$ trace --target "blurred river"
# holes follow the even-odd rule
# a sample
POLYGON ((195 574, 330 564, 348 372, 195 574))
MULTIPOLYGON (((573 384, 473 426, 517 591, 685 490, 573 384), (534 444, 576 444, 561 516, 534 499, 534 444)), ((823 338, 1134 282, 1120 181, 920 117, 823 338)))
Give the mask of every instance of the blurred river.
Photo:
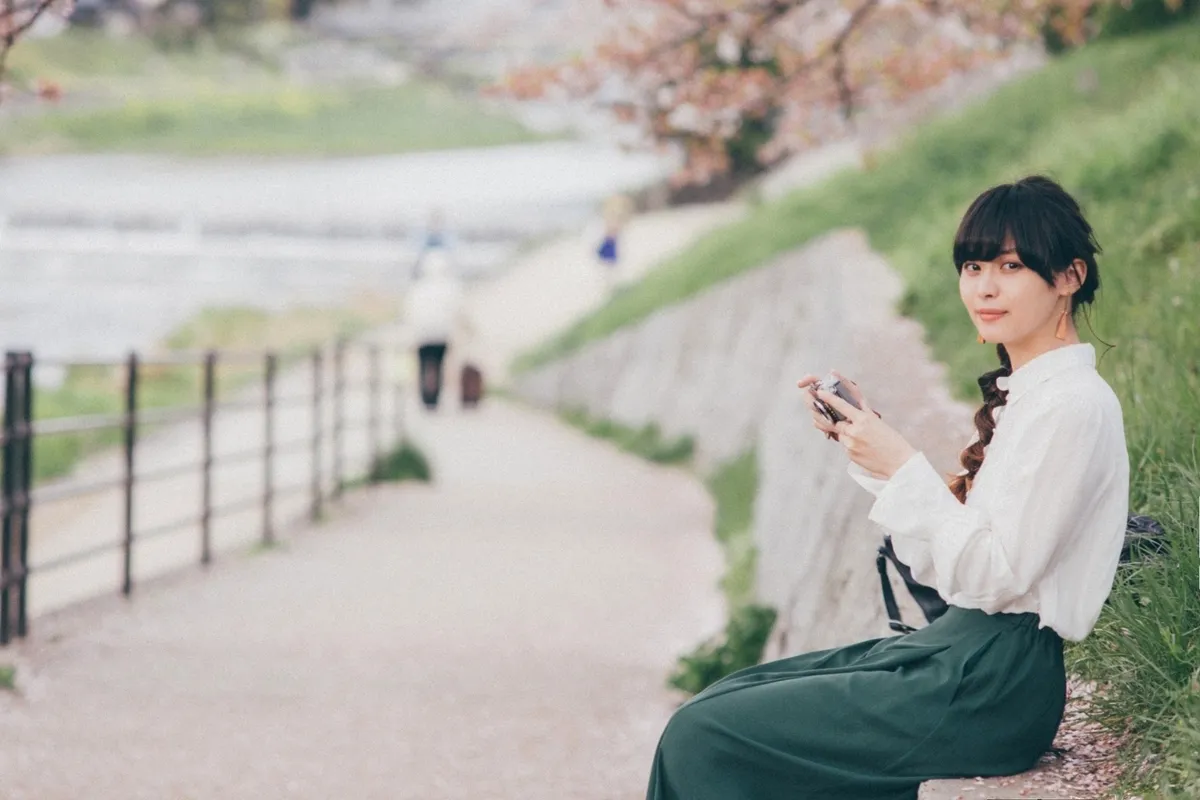
POLYGON ((467 277, 484 280, 512 261, 521 245, 533 239, 576 231, 594 218, 605 195, 654 183, 670 171, 666 160, 649 154, 630 154, 597 143, 559 142, 508 147, 360 158, 191 160, 149 156, 62 156, 0 160, 0 349, 29 348, 42 358, 110 358, 152 344, 205 305, 242 305, 273 309, 299 305, 341 305, 364 293, 399 295, 407 281, 419 236, 434 207, 444 212, 447 230, 457 239, 456 258, 467 277))

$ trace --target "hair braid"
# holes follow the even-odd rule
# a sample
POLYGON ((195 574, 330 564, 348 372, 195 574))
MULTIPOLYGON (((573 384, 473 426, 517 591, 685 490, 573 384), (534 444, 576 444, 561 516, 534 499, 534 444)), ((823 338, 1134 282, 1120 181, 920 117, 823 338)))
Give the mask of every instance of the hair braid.
POLYGON ((983 397, 983 404, 975 414, 974 420, 979 439, 963 450, 960 456, 960 462, 967 471, 966 475, 956 475, 949 482, 950 491, 964 504, 973 481, 984 460, 985 449, 993 437, 995 422, 993 415, 995 409, 1006 404, 1008 392, 997 387, 997 378, 1012 375, 1011 362, 1004 344, 997 344, 996 349, 1002 366, 977 378, 983 397))

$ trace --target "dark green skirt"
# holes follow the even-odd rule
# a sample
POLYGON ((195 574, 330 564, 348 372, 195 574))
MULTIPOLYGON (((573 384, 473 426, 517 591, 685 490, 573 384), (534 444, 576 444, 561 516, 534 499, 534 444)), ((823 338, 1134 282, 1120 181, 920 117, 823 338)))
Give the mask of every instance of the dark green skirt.
POLYGON ((744 669, 713 684, 679 708, 668 723, 655 752, 647 798, 655 800, 914 800, 921 782, 939 778, 1009 775, 1030 769, 1051 746, 1065 709, 1066 687, 1062 639, 1050 628, 1039 629, 1036 614, 995 614, 952 607, 939 620, 915 632, 796 656, 744 669))

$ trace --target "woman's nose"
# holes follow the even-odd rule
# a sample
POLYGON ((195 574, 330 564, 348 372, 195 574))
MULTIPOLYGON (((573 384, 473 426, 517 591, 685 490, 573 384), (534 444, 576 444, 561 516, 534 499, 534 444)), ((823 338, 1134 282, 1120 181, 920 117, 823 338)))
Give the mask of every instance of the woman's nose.
POLYGON ((976 283, 976 289, 979 296, 990 298, 995 296, 998 286, 997 282, 992 274, 985 270, 979 277, 976 283))

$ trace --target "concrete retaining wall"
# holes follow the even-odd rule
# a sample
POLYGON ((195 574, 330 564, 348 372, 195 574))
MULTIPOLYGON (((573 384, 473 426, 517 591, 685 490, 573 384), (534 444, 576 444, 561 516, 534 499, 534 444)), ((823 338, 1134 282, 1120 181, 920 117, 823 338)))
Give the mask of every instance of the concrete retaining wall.
MULTIPOLYGON (((760 600, 778 608, 780 618, 766 657, 775 657, 889 634, 873 560, 882 532, 866 519, 873 498, 846 475, 847 458, 842 448, 813 429, 795 382, 806 373, 823 374, 833 367, 858 381, 877 410, 946 473, 957 469, 957 454, 972 433, 972 408, 951 399, 944 385, 942 366, 931 362, 919 324, 894 314, 902 281, 856 230, 829 233, 763 267, 712 288, 559 361, 514 378, 513 389, 526 400, 545 408, 584 408, 590 414, 636 427, 655 421, 667 438, 687 433, 695 438, 698 467, 704 472, 754 446, 761 478, 755 503, 754 538, 759 549, 757 587, 760 600)), ((904 605, 905 618, 922 622, 914 603, 904 605)))

